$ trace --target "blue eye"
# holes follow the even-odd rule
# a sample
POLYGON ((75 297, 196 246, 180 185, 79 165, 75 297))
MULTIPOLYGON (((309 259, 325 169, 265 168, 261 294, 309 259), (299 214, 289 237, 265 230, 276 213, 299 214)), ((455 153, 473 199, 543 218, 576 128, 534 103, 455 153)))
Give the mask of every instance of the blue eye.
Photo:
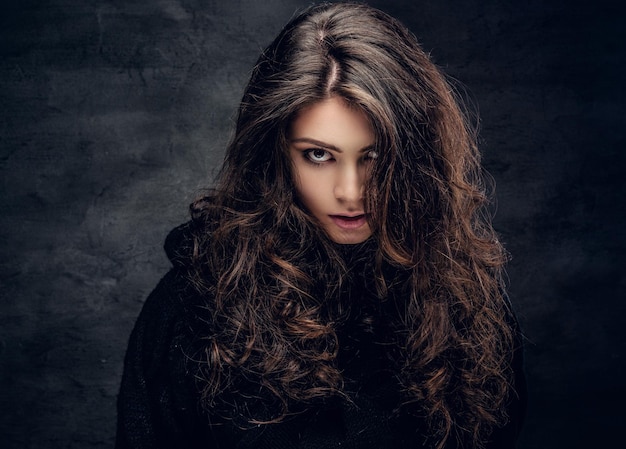
POLYGON ((312 162, 317 163, 321 163, 326 162, 332 159, 332 155, 328 151, 321 149, 311 149, 304 152, 305 157, 312 162))

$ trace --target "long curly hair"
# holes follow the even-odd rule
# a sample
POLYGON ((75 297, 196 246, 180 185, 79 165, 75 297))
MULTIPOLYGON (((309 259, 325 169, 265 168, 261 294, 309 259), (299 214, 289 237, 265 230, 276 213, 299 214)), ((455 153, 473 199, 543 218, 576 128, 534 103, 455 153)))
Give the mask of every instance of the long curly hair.
POLYGON ((298 200, 288 150, 289 124, 300 110, 329 97, 338 96, 367 115, 374 129, 378 156, 365 186, 365 205, 373 232, 369 245, 373 246, 372 276, 380 299, 393 294, 404 300, 398 367, 407 402, 416 403, 427 420, 438 449, 457 439, 480 448, 493 428, 506 422, 504 407, 513 392, 510 364, 514 341, 509 306, 503 295, 502 269, 507 257, 485 213, 488 199, 474 132, 452 86, 405 27, 385 13, 365 5, 340 3, 314 5, 292 19, 260 56, 241 101, 234 136, 227 149, 224 164, 213 188, 191 205, 192 219, 196 226, 193 281, 210 301, 206 308, 211 332, 204 347, 201 380, 204 404, 216 408, 221 392, 232 391, 263 398, 268 407, 247 419, 252 423, 281 421, 299 405, 342 392, 342 376, 336 364, 339 343, 335 332, 345 306, 340 299, 348 268, 339 251, 298 200), (245 390, 248 384, 256 385, 254 391, 245 390), (389 272, 403 275, 390 278, 389 272))

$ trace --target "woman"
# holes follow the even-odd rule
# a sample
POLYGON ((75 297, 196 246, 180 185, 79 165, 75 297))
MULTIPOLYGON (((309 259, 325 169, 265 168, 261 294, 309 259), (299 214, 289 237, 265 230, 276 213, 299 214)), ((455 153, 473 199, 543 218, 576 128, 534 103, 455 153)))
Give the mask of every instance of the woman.
POLYGON ((192 220, 169 234, 165 247, 174 266, 147 300, 130 339, 119 400, 117 447, 294 448, 350 447, 355 448, 514 448, 523 416, 524 392, 519 333, 500 279, 506 256, 483 210, 486 200, 475 140, 447 82, 403 25, 376 9, 356 4, 314 5, 293 19, 259 58, 242 99, 234 136, 213 190, 191 205, 192 220))

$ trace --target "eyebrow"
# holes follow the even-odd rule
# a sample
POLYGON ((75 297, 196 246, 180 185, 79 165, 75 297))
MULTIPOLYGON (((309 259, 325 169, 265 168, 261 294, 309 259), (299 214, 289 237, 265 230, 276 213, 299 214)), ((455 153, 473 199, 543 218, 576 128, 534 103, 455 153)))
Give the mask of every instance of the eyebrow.
MULTIPOLYGON (((315 139, 309 138, 303 137, 305 138, 298 138, 289 140, 292 143, 306 143, 311 144, 340 153, 344 152, 339 148, 334 145, 323 142, 315 139)), ((370 150, 374 148, 374 144, 365 147, 360 150, 360 152, 364 152, 370 150)))

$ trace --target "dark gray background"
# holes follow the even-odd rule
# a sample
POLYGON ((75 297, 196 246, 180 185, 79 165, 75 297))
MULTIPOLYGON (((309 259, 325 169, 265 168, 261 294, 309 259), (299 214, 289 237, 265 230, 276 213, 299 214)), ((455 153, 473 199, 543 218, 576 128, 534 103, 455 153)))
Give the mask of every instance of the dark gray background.
MULTIPOLYGON (((233 114, 253 61, 293 12, 309 1, 92 0, 5 1, 0 12, 0 255, 0 445, 5 448, 105 448, 113 445, 116 396, 127 338, 143 300, 169 265, 160 247, 168 230, 187 219, 187 204, 212 177, 231 132, 233 114)), ((527 367, 530 390, 530 412, 520 447, 527 449, 604 447, 623 433, 624 413, 624 247, 625 92, 624 85, 626 27, 621 10, 608 2, 588 1, 397 0, 369 2, 402 19, 418 36, 438 64, 465 85, 481 111, 484 162, 497 181, 498 209, 495 223, 513 257, 509 267, 510 292, 528 338, 527 367)))

